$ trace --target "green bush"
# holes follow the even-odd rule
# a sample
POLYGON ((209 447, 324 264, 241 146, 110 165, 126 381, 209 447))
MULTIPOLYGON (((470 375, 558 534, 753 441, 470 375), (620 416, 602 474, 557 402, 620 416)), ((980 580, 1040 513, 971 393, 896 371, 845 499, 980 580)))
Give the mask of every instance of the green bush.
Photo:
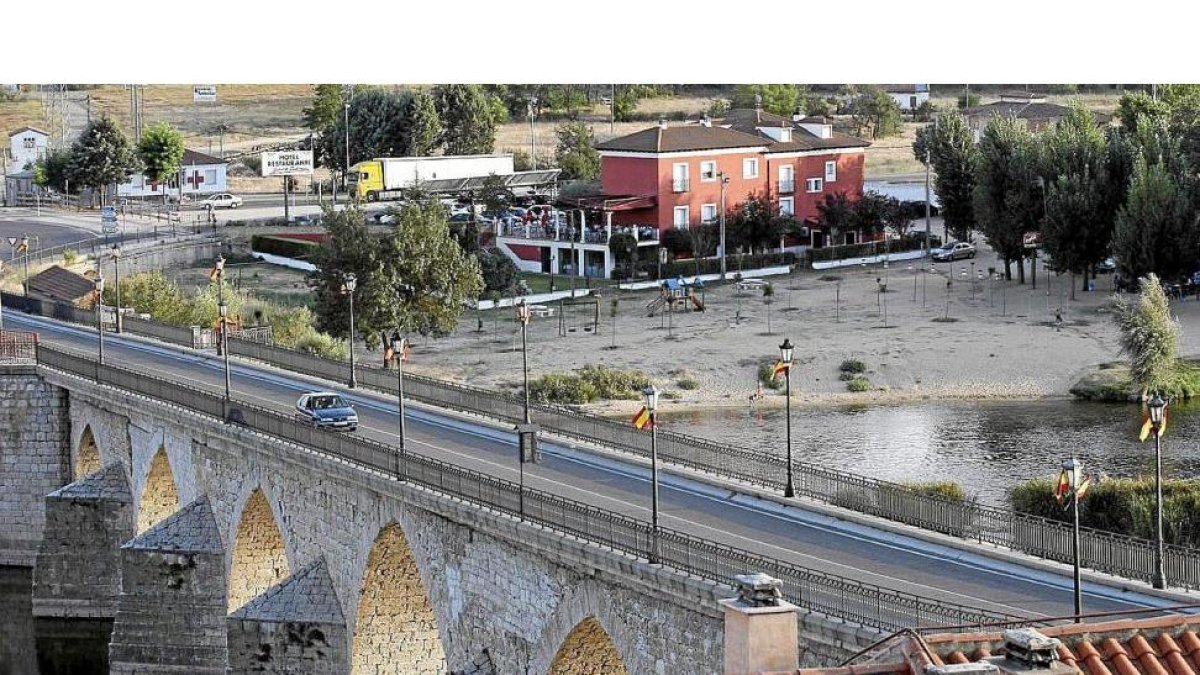
POLYGON ((296 259, 305 259, 315 254, 319 247, 318 243, 305 241, 260 235, 252 235, 251 240, 251 249, 256 252, 271 254, 296 259))
POLYGON ((916 481, 903 483, 902 488, 908 492, 919 495, 938 498, 957 503, 963 503, 967 501, 966 493, 960 484, 954 481, 943 480, 941 481, 916 481))
POLYGON ((78 252, 74 249, 65 249, 62 254, 65 266, 69 267, 75 263, 78 258, 78 252))
POLYGON ((349 353, 348 345, 344 340, 339 340, 310 328, 291 345, 293 349, 334 360, 347 360, 349 353))
POLYGON ((853 359, 847 359, 842 362, 839 367, 839 371, 846 373, 860 374, 866 372, 866 366, 861 360, 853 359))
POLYGON ((679 388, 685 390, 695 390, 700 388, 700 382, 696 377, 692 375, 685 375, 675 382, 679 388))
POLYGON ((847 382, 847 389, 851 392, 858 393, 868 391, 871 387, 870 381, 866 378, 861 376, 857 376, 847 382))
MULTIPOLYGON (((1104 479, 1090 490, 1080 504, 1080 525, 1145 539, 1153 539, 1155 535, 1155 483, 1152 477, 1104 479)), ((1163 484, 1163 510, 1164 538, 1166 542, 1193 547, 1200 546, 1200 480, 1165 480, 1163 484)), ((1051 479, 1035 479, 1013 487, 1009 492, 1009 502, 1015 510, 1066 523, 1072 514, 1062 508, 1054 497, 1053 492, 1056 481, 1051 479)))
POLYGON ((543 403, 578 405, 598 400, 635 400, 641 396, 641 390, 649 384, 649 380, 642 372, 635 370, 624 371, 597 366, 587 366, 572 373, 550 373, 530 381, 530 399, 543 403))
POLYGON ((779 389, 785 387, 785 378, 780 375, 775 375, 773 372, 774 366, 777 360, 773 358, 766 358, 760 360, 758 364, 757 373, 758 380, 765 386, 774 389, 779 389))

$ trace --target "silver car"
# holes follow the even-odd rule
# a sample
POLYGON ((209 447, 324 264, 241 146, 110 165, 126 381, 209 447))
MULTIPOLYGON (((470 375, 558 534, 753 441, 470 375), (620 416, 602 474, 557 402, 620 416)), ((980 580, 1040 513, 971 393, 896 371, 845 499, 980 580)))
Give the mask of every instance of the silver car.
POLYGON ((950 242, 932 251, 932 257, 934 261, 952 261, 960 259, 973 259, 976 255, 976 249, 973 244, 965 242, 950 242))
POLYGON ((323 428, 350 431, 355 431, 358 424, 358 417, 353 407, 340 395, 335 392, 313 392, 301 396, 296 404, 296 418, 297 422, 319 428, 323 428))
POLYGON ((211 196, 204 200, 200 205, 210 208, 224 208, 235 209, 239 207, 243 204, 242 198, 228 193, 219 193, 211 196))

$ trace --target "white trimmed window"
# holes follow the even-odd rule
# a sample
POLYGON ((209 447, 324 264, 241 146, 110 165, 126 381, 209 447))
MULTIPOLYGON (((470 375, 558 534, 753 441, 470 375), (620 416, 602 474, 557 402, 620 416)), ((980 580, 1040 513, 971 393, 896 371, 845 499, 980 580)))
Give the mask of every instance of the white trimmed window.
POLYGON ((217 182, 217 169, 206 169, 204 172, 204 184, 210 186, 216 186, 217 182))
POLYGON ((688 229, 690 222, 689 206, 676 206, 673 210, 673 224, 675 228, 682 229, 688 229))
POLYGON ((794 197, 784 197, 779 199, 779 208, 780 216, 784 216, 789 217, 794 216, 795 212, 794 207, 794 197))
POLYGON ((747 158, 743 160, 743 179, 749 179, 758 178, 759 174, 759 163, 757 158, 747 158))
POLYGON ((823 180, 820 178, 808 178, 805 182, 806 191, 810 193, 818 193, 823 191, 823 180))
POLYGON ((701 204, 701 223, 711 223, 717 220, 717 204, 701 204))
POLYGON ((702 161, 700 164, 700 176, 702 182, 711 182, 717 180, 717 163, 714 161, 702 161))
POLYGON ((826 161, 824 165, 824 181, 827 183, 836 181, 837 171, 837 166, 836 161, 826 161))

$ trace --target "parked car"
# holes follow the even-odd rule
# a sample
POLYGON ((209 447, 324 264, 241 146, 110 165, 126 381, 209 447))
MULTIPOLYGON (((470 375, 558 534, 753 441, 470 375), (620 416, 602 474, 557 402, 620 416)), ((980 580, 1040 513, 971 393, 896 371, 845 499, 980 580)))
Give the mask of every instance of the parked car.
POLYGON ((960 259, 973 259, 976 255, 976 249, 973 244, 965 242, 950 242, 938 248, 932 250, 932 259, 935 261, 952 261, 960 259))
POLYGON ((321 214, 301 214, 303 215, 298 215, 293 218, 293 224, 299 226, 306 226, 317 225, 321 223, 323 219, 321 214))
MULTIPOLYGON (((926 233, 922 230, 911 230, 905 234, 904 240, 912 242, 923 243, 926 238, 926 233)), ((940 236, 931 233, 929 236, 929 243, 932 248, 940 248, 943 242, 940 236)))
POLYGON ((219 193, 211 196, 201 202, 201 205, 210 208, 224 208, 235 209, 239 207, 243 204, 242 198, 228 193, 219 193))
POLYGON ((311 392, 300 397, 296 404, 296 422, 314 427, 340 430, 355 431, 358 424, 358 418, 355 409, 341 396, 334 392, 311 392))
POLYGON ((1098 274, 1114 273, 1117 268, 1117 260, 1113 257, 1109 257, 1095 266, 1095 272, 1098 274))

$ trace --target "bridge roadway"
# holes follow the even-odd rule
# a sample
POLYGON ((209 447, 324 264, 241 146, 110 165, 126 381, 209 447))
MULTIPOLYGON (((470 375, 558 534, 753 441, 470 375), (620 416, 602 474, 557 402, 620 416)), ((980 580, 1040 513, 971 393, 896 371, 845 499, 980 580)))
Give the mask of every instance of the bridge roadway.
MULTIPOLYGON (((782 506, 675 476, 664 476, 660 488, 662 525, 727 545, 896 590, 998 612, 1028 616, 1064 616, 1073 612, 1070 576, 1050 574, 822 516, 800 508, 782 506)), ((543 462, 526 466, 525 485, 645 520, 650 519, 649 470, 610 460, 543 440, 543 462)), ((494 425, 449 416, 410 403, 406 411, 408 450, 513 481, 518 480, 514 434, 494 425)), ((333 388, 348 396, 359 410, 361 435, 396 445, 397 439, 396 399, 375 392, 354 390, 248 362, 232 362, 233 398, 288 413, 302 392, 333 388)), ((223 364, 215 355, 110 334, 105 337, 105 362, 214 391, 223 391, 223 364)), ((95 354, 95 331, 6 311, 7 328, 36 330, 48 344, 95 354)), ((1173 604, 1165 600, 1112 586, 1084 583, 1084 612, 1116 611, 1173 604)))

